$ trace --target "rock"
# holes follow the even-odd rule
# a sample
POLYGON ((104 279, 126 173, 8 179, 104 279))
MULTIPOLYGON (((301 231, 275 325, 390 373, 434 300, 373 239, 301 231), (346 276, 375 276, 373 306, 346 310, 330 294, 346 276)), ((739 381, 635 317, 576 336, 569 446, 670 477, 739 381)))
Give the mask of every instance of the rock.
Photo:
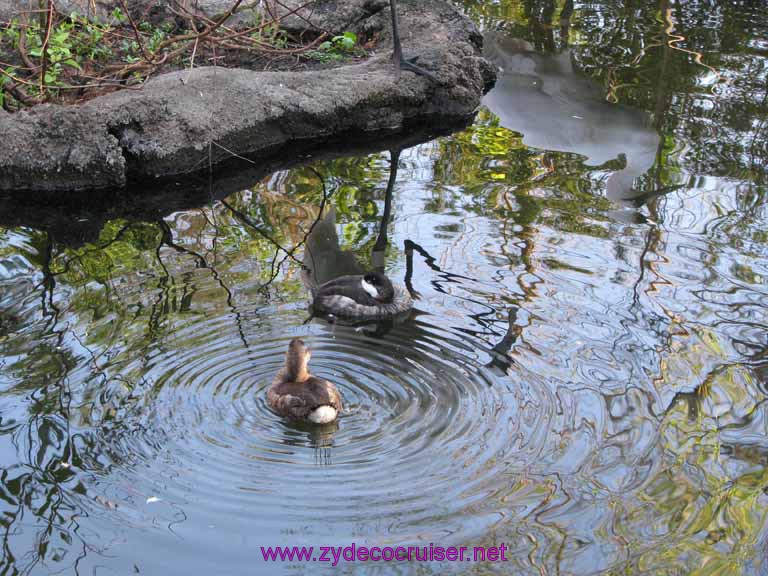
MULTIPOLYGON (((383 51, 364 62, 321 71, 297 72, 268 72, 207 67, 168 73, 149 81, 142 90, 125 90, 96 98, 84 104, 66 107, 45 105, 12 115, 0 115, 0 131, 17 144, 0 157, 0 189, 69 190, 97 189, 124 185, 127 180, 169 177, 204 170, 235 155, 263 156, 292 142, 320 141, 342 134, 368 134, 402 130, 415 123, 441 122, 445 118, 465 117, 473 113, 494 79, 494 70, 480 54, 479 36, 470 22, 443 0, 404 3, 401 9, 402 39, 407 56, 419 55, 419 65, 436 74, 439 84, 406 71, 397 78, 391 59, 388 21, 378 0, 349 0, 361 11, 364 6, 378 6, 378 12, 358 18, 358 24, 379 18, 383 51)), ((318 13, 331 12, 336 0, 319 0, 318 13)), ((338 11, 337 18, 353 17, 351 12, 338 11)))
POLYGON ((0 156, 0 190, 27 189, 46 191, 68 189, 78 190, 121 186, 125 185, 125 160, 117 139, 106 131, 102 122, 77 108, 45 105, 14 114, 0 114, 0 131, 5 142, 11 143, 0 156))
MULTIPOLYGON (((184 9, 204 15, 211 18, 225 14, 233 4, 235 0, 168 0, 164 2, 157 0, 126 0, 125 4, 135 20, 140 21, 150 15, 157 16, 160 20, 175 18, 172 7, 180 11, 184 9)), ((56 8, 59 13, 66 15, 76 13, 95 22, 106 23, 111 22, 112 18, 111 13, 117 8, 123 10, 121 1, 116 0, 56 0, 56 8)), ((40 9, 36 0, 24 0, 20 2, 12 0, 0 0, 0 19, 9 20, 19 15, 23 11, 40 9)), ((254 0, 244 0, 238 8, 237 13, 228 23, 234 23, 252 18, 258 13, 259 2, 254 0)))
POLYGON ((269 8, 269 13, 281 17, 281 26, 287 30, 296 32, 304 30, 310 30, 316 32, 328 32, 332 34, 341 34, 346 31, 351 31, 359 33, 371 28, 369 21, 372 17, 386 16, 372 27, 380 30, 389 17, 389 0, 328 0, 316 2, 308 5, 306 0, 265 0, 269 8))
POLYGON ((0 20, 9 21, 15 17, 17 17, 19 13, 24 7, 25 3, 12 0, 0 0, 0 20))

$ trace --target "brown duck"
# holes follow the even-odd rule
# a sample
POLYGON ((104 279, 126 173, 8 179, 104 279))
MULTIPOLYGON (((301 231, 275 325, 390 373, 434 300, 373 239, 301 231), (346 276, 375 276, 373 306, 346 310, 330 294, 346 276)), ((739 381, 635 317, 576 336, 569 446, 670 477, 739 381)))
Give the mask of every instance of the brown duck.
POLYGON ((329 423, 335 420, 342 409, 341 397, 334 384, 324 379, 313 376, 308 370, 308 364, 312 353, 301 339, 294 338, 290 343, 286 353, 285 366, 277 374, 267 392, 267 402, 271 409, 281 416, 322 424, 329 423))

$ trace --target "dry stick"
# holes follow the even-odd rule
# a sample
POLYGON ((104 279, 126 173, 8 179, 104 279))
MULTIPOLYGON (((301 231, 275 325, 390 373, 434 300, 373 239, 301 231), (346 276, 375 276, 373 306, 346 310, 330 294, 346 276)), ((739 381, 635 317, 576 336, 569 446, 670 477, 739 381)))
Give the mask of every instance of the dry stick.
POLYGON ((20 27, 19 31, 18 50, 21 58, 27 68, 34 70, 40 68, 29 57, 26 48, 26 28, 30 26, 27 24, 28 12, 21 12, 20 17, 20 21, 23 25, 20 27))
POLYGON ((263 4, 265 8, 266 11, 272 19, 274 21, 279 20, 279 17, 278 17, 274 14, 270 5, 269 0, 264 0, 263 4))
POLYGON ((135 38, 144 57, 148 62, 152 63, 154 62, 153 55, 148 54, 143 42, 140 32, 135 22, 126 5, 125 0, 119 0, 121 6, 123 10, 127 16, 130 24, 134 33, 135 38))
MULTIPOLYGON (((190 29, 196 33, 199 33, 196 22, 196 18, 193 14, 189 13, 188 20, 190 25, 190 29)), ((183 18, 183 16, 177 12, 173 6, 173 2, 169 5, 169 9, 174 13, 183 18)), ((195 12, 199 11, 198 0, 195 0, 195 12)))
POLYGON ((157 52, 174 43, 198 39, 201 40, 205 38, 221 26, 232 14, 239 6, 243 0, 236 0, 235 4, 217 21, 198 34, 187 34, 175 36, 164 41, 160 44, 155 52, 157 52))
MULTIPOLYGON (((283 49, 275 48, 269 45, 253 39, 251 39, 252 44, 260 50, 264 52, 278 54, 298 54, 309 50, 313 48, 327 37, 324 33, 309 44, 301 46, 297 48, 289 49, 283 49)), ((219 42, 223 47, 238 50, 242 50, 248 48, 248 46, 221 41, 219 42)))
POLYGON ((186 85, 191 77, 192 72, 194 65, 194 61, 198 45, 198 41, 196 38, 194 45, 192 55, 191 57, 189 70, 188 74, 186 78, 182 83, 186 85))
POLYGON ((148 63, 143 61, 125 65, 110 65, 105 67, 105 70, 116 70, 112 76, 123 77, 128 73, 134 71, 138 71, 146 68, 150 69, 150 74, 155 69, 161 66, 170 58, 174 57, 185 50, 187 46, 164 55, 163 58, 153 64, 148 63))
POLYGON ((232 156, 250 163, 251 164, 256 165, 257 163, 250 159, 240 155, 236 153, 215 141, 211 139, 210 144, 214 145, 220 148, 232 156))
POLYGON ((238 50, 243 50, 255 47, 264 52, 280 54, 296 54, 310 50, 327 38, 327 33, 322 33, 317 38, 308 44, 302 45, 296 48, 276 48, 273 46, 256 39, 248 37, 243 38, 248 44, 231 43, 226 40, 229 38, 233 38, 237 36, 241 36, 241 34, 236 34, 226 37, 216 37, 216 42, 227 48, 238 50))
MULTIPOLYGON (((47 89, 68 90, 78 90, 83 88, 96 87, 103 87, 104 83, 97 83, 95 84, 87 84, 75 86, 59 86, 43 85, 43 87, 47 89)), ((22 84, 30 86, 37 87, 37 84, 17 77, 0 68, 0 74, 9 78, 13 81, 22 84)), ((126 89, 141 89, 140 87, 124 86, 122 87, 126 89)), ((36 101, 32 100, 32 102, 37 103, 36 101)))
POLYGON ((112 79, 108 76, 96 76, 89 74, 79 73, 77 78, 83 78, 99 83, 97 84, 90 83, 88 84, 83 84, 71 87, 73 88, 96 87, 104 86, 102 87, 117 87, 129 89, 139 90, 143 89, 143 84, 135 86, 126 85, 124 80, 112 79))
POLYGON ((0 67, 8 67, 13 68, 17 71, 21 70, 28 71, 33 71, 37 69, 38 67, 33 68, 29 68, 21 66, 19 66, 9 63, 2 61, 0 61, 0 67))
POLYGON ((16 22, 8 20, 4 20, 0 19, 0 26, 9 27, 15 25, 19 27, 20 28, 28 28, 31 26, 28 24, 23 24, 20 22, 16 22))
MULTIPOLYGON (((243 0, 237 0, 224 16, 216 21, 211 20, 203 16, 199 19, 208 22, 207 26, 202 32, 175 36, 165 41, 150 55, 146 50, 141 39, 141 34, 127 9, 124 0, 119 0, 129 17, 136 38, 145 57, 144 61, 123 65, 108 65, 103 69, 116 71, 111 74, 95 78, 98 83, 75 86, 49 86, 41 84, 43 88, 65 90, 80 90, 84 88, 103 87, 106 82, 113 86, 120 81, 115 78, 122 78, 129 72, 149 69, 148 75, 161 66, 167 61, 176 57, 187 49, 187 45, 167 53, 158 61, 153 60, 163 48, 175 43, 194 40, 193 61, 200 40, 204 40, 220 27, 232 34, 226 36, 212 38, 212 43, 235 49, 247 49, 248 46, 225 43, 224 39, 243 37, 253 45, 264 51, 279 54, 296 54, 310 49, 325 38, 324 34, 308 45, 293 49, 277 49, 245 35, 270 25, 279 24, 280 18, 278 18, 241 32, 235 32, 223 24, 239 6, 243 0)), ((22 29, 29 26, 23 22, 20 37, 20 53, 29 70, 35 70, 39 68, 31 61, 26 53, 25 36, 22 29)), ((53 0, 49 0, 49 7, 46 11, 49 17, 46 43, 49 37, 53 20, 52 15, 55 9, 53 0)), ((18 83, 34 86, 34 84, 0 70, 1 73, 18 83)), ((311 4, 314 0, 309 1, 286 13, 283 17, 293 14, 311 4)), ((121 86, 128 89, 139 90, 144 87, 121 86)), ((30 98, 18 98, 24 103, 28 105, 30 98)), ((184 7, 180 8, 192 16, 184 7)), ((33 12, 43 12, 41 9, 33 12)), ((26 18, 26 11, 22 16, 26 18)), ((124 36, 114 33, 120 37, 124 36)))
MULTIPOLYGON (((273 17, 272 20, 264 22, 258 26, 253 27, 239 32, 222 24, 221 29, 231 33, 232 34, 216 38, 219 40, 226 40, 243 36, 248 35, 254 32, 259 32, 268 26, 279 25, 282 19, 288 16, 296 14, 298 17, 298 12, 316 1, 314 0, 308 0, 307 2, 289 11, 281 17, 273 17)), ((200 16, 200 19, 213 25, 214 21, 213 21, 204 16, 200 16)), ((180 6, 181 9, 188 14, 191 14, 184 7, 180 6)), ((325 34, 329 34, 326 30, 325 34)))
MULTIPOLYGON (((191 34, 177 35, 162 42, 153 53, 154 56, 165 48, 176 43, 191 40, 199 41, 204 39, 221 25, 237 8, 241 4, 243 0, 237 0, 235 3, 221 19, 201 32, 196 34, 191 34)), ((182 47, 164 55, 160 61, 156 62, 151 58, 145 58, 145 62, 136 63, 121 67, 109 66, 105 69, 117 69, 116 75, 121 75, 134 70, 148 67, 153 69, 159 67, 168 60, 173 58, 186 50, 186 45, 182 47)))
MULTIPOLYGON (((331 35, 331 32, 329 30, 319 27, 308 18, 310 17, 305 17, 297 12, 308 6, 315 3, 315 0, 311 0, 307 2, 295 10, 291 10, 286 6, 279 0, 275 0, 275 3, 281 7, 290 11, 278 19, 285 18, 286 16, 294 14, 300 19, 309 25, 322 32, 327 35, 331 35)), ((314 12, 314 9, 311 11, 314 12)))
POLYGON ((144 21, 148 19, 150 13, 155 7, 158 2, 146 2, 146 5, 140 18, 144 21))
MULTIPOLYGON (((249 31, 244 31, 231 34, 227 36, 217 36, 215 41, 224 43, 232 39, 243 38, 241 39, 251 44, 260 47, 267 47, 272 51, 277 52, 284 51, 295 52, 308 49, 314 46, 319 42, 328 37, 327 33, 323 32, 312 42, 295 49, 279 49, 249 36, 248 37, 249 31)), ((234 47, 238 47, 238 45, 230 43, 227 45, 234 47)), ((240 45, 242 49, 248 47, 240 45)))
MULTIPOLYGON (((223 26, 223 22, 234 12, 243 0, 238 0, 223 17, 216 21, 211 20, 204 17, 200 18, 209 23, 205 30, 197 34, 188 34, 175 36, 161 43, 155 52, 155 54, 167 46, 175 43, 194 39, 197 42, 204 39, 213 32, 220 27, 232 31, 228 27, 223 26)), ((149 67, 150 68, 157 68, 166 61, 184 52, 188 48, 185 46, 166 54, 159 62, 139 62, 120 67, 113 66, 109 66, 105 69, 117 69, 115 75, 119 76, 131 71, 149 67)), ((299 52, 303 49, 297 49, 295 50, 282 51, 282 53, 292 53, 299 52)), ((309 49, 322 39, 319 38, 304 49, 309 49)), ((272 49, 271 51, 281 53, 278 49, 272 49)), ((190 14, 187 10, 180 6, 184 11, 190 14)), ((233 46, 241 50, 242 47, 233 46)), ((307 4, 296 9, 300 9, 307 4)), ((218 38, 213 39, 218 42, 218 38)))
POLYGON ((47 65, 47 48, 49 41, 53 23, 54 9, 54 4, 53 0, 48 0, 48 9, 46 15, 46 32, 41 49, 41 67, 39 85, 40 92, 42 93, 45 82, 45 76, 47 65))
POLYGON ((167 59, 168 55, 166 54, 162 59, 152 64, 145 61, 140 61, 128 64, 109 64, 104 67, 104 70, 115 70, 121 72, 119 73, 130 71, 137 69, 145 68, 162 65, 167 59))

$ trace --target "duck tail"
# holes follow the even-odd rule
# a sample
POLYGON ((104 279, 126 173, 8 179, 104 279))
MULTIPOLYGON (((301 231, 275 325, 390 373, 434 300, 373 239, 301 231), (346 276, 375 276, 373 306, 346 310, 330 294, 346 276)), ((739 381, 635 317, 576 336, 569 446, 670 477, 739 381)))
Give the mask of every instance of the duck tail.
POLYGON ((315 409, 309 413, 308 418, 311 422, 318 424, 326 424, 334 421, 338 414, 336 409, 329 405, 323 405, 315 409))

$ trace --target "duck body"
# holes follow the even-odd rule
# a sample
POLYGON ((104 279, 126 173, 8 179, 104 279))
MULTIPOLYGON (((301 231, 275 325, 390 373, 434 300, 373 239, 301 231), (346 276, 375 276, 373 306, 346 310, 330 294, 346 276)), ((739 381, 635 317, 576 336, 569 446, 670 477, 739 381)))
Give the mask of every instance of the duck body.
POLYGON ((267 392, 267 403, 274 412, 282 416, 298 420, 302 420, 318 424, 325 424, 335 421, 343 407, 341 397, 334 384, 324 379, 313 376, 308 370, 308 364, 311 353, 301 340, 297 338, 291 341, 286 356, 286 364, 276 375, 267 392))
POLYGON ((390 318, 409 311, 413 305, 411 297, 405 287, 393 284, 384 274, 377 272, 371 272, 366 274, 342 276, 322 284, 315 290, 312 306, 315 313, 326 314, 347 318, 368 319, 390 318))

